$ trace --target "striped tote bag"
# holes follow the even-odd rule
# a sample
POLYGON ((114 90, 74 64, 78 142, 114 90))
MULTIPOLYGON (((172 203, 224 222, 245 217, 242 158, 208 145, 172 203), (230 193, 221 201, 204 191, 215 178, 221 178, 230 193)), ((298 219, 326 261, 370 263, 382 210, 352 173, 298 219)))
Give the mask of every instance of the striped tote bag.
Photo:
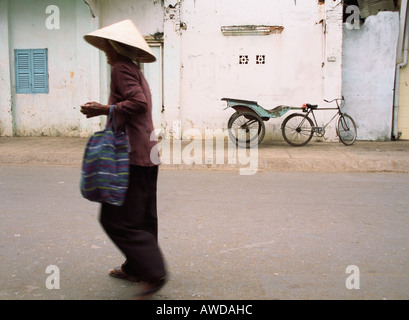
POLYGON ((115 127, 115 117, 114 106, 110 106, 110 111, 105 130, 94 133, 90 138, 87 143, 83 158, 81 180, 80 186, 83 197, 91 201, 109 204, 119 206, 123 205, 128 187, 129 171, 129 142, 126 132, 117 131, 115 127))

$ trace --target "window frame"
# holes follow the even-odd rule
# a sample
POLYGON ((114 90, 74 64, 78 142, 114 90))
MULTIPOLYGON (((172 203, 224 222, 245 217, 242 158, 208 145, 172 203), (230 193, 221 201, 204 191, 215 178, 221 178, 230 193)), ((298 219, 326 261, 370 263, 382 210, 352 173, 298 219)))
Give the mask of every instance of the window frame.
POLYGON ((43 49, 14 49, 15 59, 15 89, 17 94, 49 94, 48 58, 48 48, 43 49))

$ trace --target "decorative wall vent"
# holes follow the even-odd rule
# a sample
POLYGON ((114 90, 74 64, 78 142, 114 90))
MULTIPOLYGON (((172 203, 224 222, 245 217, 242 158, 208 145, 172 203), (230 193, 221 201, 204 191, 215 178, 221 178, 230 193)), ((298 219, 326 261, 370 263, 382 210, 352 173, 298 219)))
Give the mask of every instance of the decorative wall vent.
POLYGON ((239 58, 239 64, 247 64, 249 63, 249 59, 248 55, 240 55, 239 58))
POLYGON ((265 55, 256 55, 256 64, 265 64, 265 55))
POLYGON ((224 36, 236 36, 257 35, 265 35, 276 34, 281 33, 284 28, 285 27, 279 26, 275 26, 255 25, 239 25, 235 26, 222 26, 221 28, 221 32, 222 32, 224 36))

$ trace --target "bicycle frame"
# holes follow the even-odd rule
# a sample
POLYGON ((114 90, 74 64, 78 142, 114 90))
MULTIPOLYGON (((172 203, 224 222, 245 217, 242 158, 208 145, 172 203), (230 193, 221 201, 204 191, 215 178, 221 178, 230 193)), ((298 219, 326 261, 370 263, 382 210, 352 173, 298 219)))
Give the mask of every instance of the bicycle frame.
POLYGON ((305 116, 306 119, 311 113, 315 127, 312 128, 314 134, 323 136, 325 134, 325 130, 328 125, 338 116, 342 116, 344 114, 341 112, 341 108, 339 102, 340 101, 344 101, 343 97, 342 99, 334 99, 330 101, 324 100, 324 101, 328 103, 333 103, 331 102, 336 101, 337 107, 329 108, 319 108, 311 107, 313 106, 307 104, 302 106, 303 112, 307 113, 305 116), (314 113, 314 110, 320 110, 318 111, 329 110, 337 110, 337 112, 325 125, 321 127, 319 126, 314 113))
POLYGON ((337 106, 329 108, 318 108, 318 105, 304 104, 301 109, 307 114, 294 113, 285 118, 282 124, 281 128, 284 140, 291 145, 297 147, 306 145, 311 139, 315 135, 319 137, 324 137, 326 127, 338 116, 338 120, 336 126, 336 133, 342 143, 347 146, 351 145, 355 142, 357 135, 356 125, 353 119, 347 114, 342 112, 339 101, 343 102, 345 100, 343 99, 335 99, 331 101, 323 100, 328 103, 336 101, 337 106), (336 110, 336 114, 323 127, 319 127, 315 114, 315 110, 336 110), (309 117, 311 113, 313 117, 309 117))

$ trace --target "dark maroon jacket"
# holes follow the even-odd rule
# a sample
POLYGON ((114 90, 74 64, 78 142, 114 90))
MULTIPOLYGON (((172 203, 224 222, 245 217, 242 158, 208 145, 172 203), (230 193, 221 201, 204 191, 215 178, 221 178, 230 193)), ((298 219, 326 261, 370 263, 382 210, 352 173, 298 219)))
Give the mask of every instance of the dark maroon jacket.
POLYGON ((115 116, 118 129, 123 130, 125 124, 129 139, 131 148, 130 157, 130 165, 151 166, 160 164, 157 149, 157 143, 152 120, 152 104, 151 93, 147 82, 144 76, 136 64, 129 60, 121 60, 112 67, 111 78, 111 89, 109 101, 109 105, 115 105, 115 116))

